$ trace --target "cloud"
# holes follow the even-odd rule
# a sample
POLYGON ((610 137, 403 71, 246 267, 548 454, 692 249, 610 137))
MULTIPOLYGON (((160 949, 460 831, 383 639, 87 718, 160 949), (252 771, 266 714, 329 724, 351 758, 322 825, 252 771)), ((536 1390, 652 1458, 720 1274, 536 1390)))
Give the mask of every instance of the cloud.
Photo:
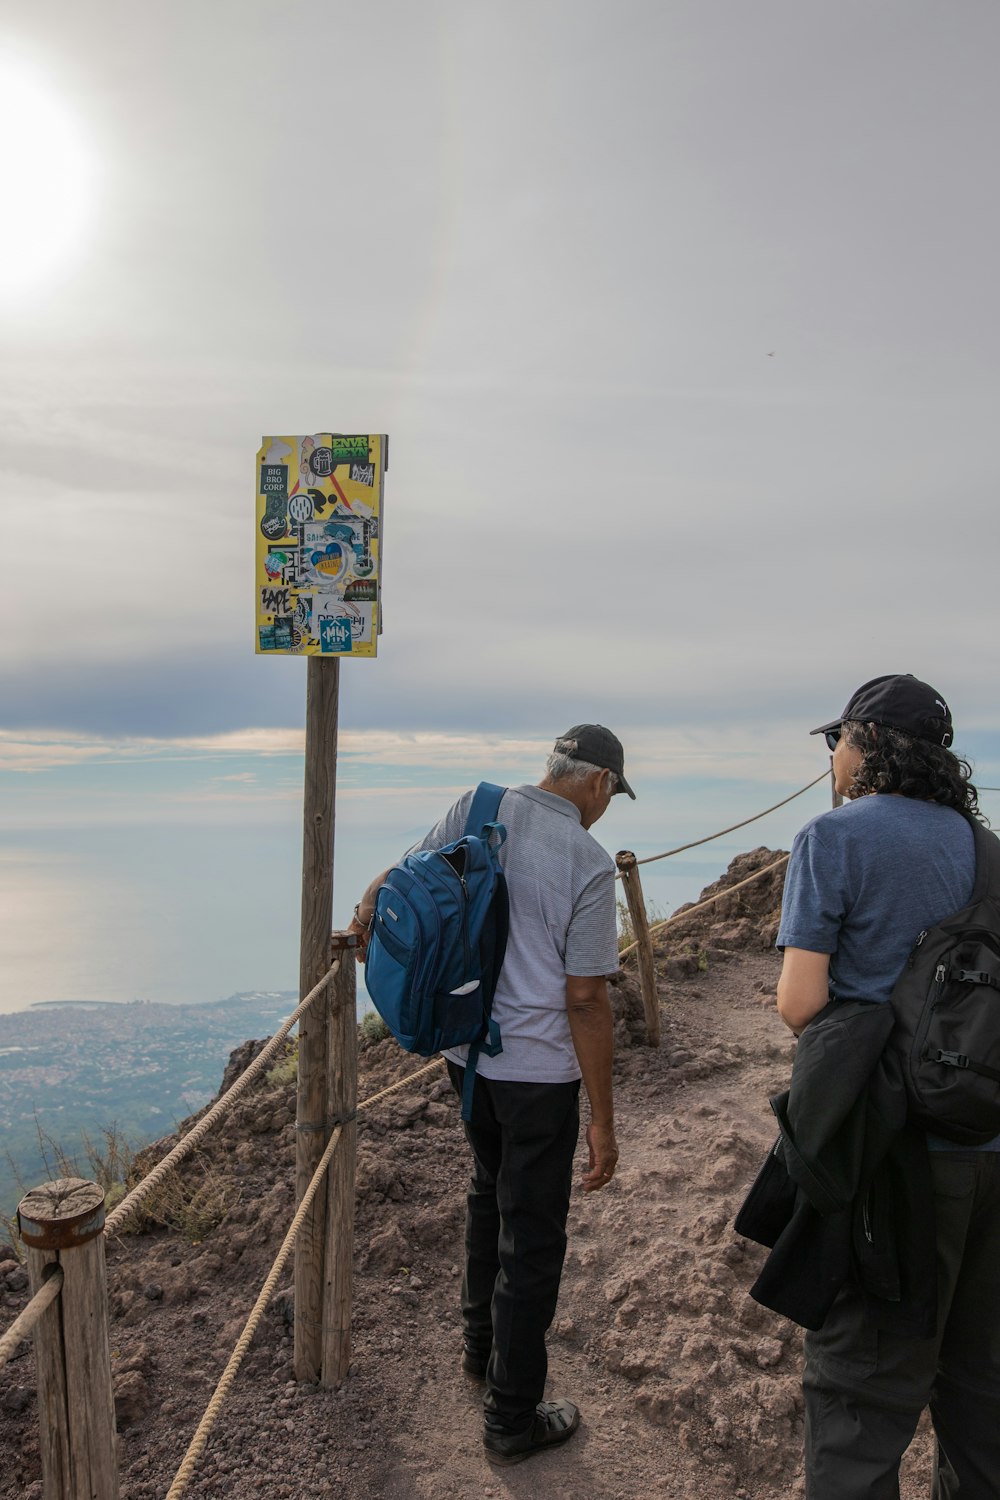
MULTIPOLYGON (((549 738, 465 732, 406 732, 387 730, 342 730, 337 739, 342 793, 352 796, 398 792, 401 773, 423 783, 456 772, 538 779, 553 743, 549 738)), ((33 773, 60 768, 175 761, 225 762, 234 758, 264 762, 285 758, 300 763, 305 749, 304 730, 257 728, 219 734, 173 737, 108 737, 39 731, 16 733, 0 731, 0 771, 33 773)), ((773 781, 784 768, 794 775, 816 762, 816 747, 778 725, 749 737, 734 725, 694 730, 659 727, 621 728, 630 780, 738 777, 773 781)), ((247 768, 210 777, 203 796, 261 798, 263 773, 247 768)))

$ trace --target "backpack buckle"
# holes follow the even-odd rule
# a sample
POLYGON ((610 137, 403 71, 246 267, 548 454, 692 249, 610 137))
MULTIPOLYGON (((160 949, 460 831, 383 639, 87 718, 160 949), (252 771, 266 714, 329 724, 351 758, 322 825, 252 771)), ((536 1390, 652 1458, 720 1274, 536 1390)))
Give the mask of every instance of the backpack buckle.
POLYGON ((943 1064, 943 1065, 965 1069, 969 1066, 968 1056, 954 1051, 936 1050, 938 1051, 929 1051, 925 1054, 926 1060, 943 1064))

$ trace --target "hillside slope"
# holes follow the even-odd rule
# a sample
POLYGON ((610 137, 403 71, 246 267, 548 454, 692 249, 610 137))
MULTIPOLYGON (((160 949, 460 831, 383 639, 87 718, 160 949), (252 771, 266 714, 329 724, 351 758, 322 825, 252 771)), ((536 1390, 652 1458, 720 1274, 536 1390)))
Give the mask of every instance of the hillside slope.
MULTIPOLYGON (((479 1389, 461 1375, 458 1307, 466 1156, 456 1107, 443 1076, 434 1072, 360 1117, 353 1369, 339 1391, 299 1387, 292 1381, 289 1289, 276 1296, 188 1492, 193 1497, 337 1497, 341 1500, 479 1500, 479 1496, 602 1500, 648 1495, 701 1500, 773 1500, 801 1492, 800 1332, 745 1296, 764 1253, 733 1235, 732 1218, 774 1134, 767 1098, 786 1085, 794 1045, 773 1009, 778 960, 770 950, 781 885, 780 871, 667 932, 659 957, 663 1041, 656 1051, 645 1046, 637 987, 628 971, 615 983, 619 1172, 605 1192, 573 1197, 566 1273, 550 1344, 551 1390, 580 1404, 584 1424, 566 1448, 509 1470, 493 1471, 481 1457, 479 1389)), ((123 1500, 163 1497, 292 1215, 294 1087, 263 1085, 243 1102, 200 1163, 208 1179, 223 1164, 240 1195, 223 1223, 194 1246, 165 1229, 129 1236, 109 1245, 113 1348, 122 1447, 123 1500)), ((0 1375, 0 1497, 40 1497, 32 1362, 29 1354, 0 1375)), ((416 1068, 390 1041, 361 1050, 360 1097, 416 1068)), ((929 1491, 929 1443, 923 1430, 907 1462, 903 1496, 910 1500, 929 1491)), ((737 860, 709 895, 776 858, 757 849, 737 860)), ((0 1265, 11 1313, 26 1295, 0 1265)))

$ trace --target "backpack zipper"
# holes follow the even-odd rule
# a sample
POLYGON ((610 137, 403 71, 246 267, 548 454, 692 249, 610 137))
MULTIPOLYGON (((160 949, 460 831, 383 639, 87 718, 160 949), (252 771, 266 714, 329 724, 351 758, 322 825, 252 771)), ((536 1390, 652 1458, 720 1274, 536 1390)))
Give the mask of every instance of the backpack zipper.
POLYGON ((908 967, 912 967, 920 947, 928 934, 928 930, 926 929, 920 932, 917 937, 908 959, 908 967))
POLYGON ((446 857, 435 851, 441 857, 444 864, 450 872, 459 882, 462 888, 464 907, 462 929, 466 975, 471 971, 471 952, 469 940, 469 895, 466 881, 464 875, 457 870, 446 857))

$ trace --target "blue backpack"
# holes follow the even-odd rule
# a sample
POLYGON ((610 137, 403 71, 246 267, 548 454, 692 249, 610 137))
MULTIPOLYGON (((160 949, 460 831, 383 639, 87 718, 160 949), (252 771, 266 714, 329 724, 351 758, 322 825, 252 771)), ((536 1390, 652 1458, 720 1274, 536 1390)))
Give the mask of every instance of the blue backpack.
POLYGON ((496 820, 505 788, 483 782, 473 796, 463 837, 439 849, 410 853, 388 873, 377 894, 369 936, 365 973, 368 991, 383 1020, 405 1050, 428 1056, 447 1048, 469 1044, 462 1103, 462 1118, 470 1118, 476 1066, 481 1051, 492 1057, 502 1050, 499 1030, 491 1015, 493 997, 505 954, 509 912, 507 887, 497 854, 506 837, 506 828, 496 820))

